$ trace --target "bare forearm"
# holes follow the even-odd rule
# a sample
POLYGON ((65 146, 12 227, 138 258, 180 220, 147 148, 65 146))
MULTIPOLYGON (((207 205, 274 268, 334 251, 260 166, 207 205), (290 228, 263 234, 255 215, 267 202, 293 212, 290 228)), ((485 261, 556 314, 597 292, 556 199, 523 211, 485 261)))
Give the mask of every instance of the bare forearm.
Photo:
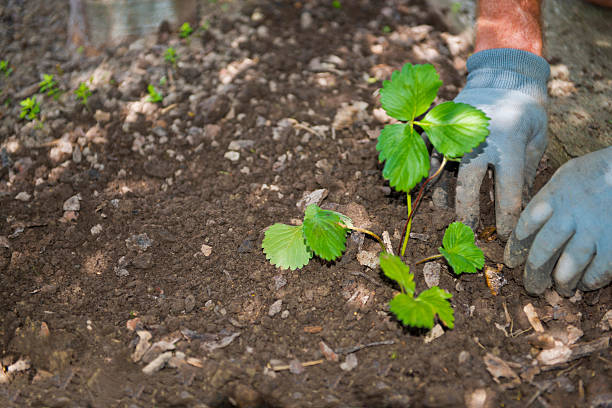
POLYGON ((512 48, 524 50, 541 56, 543 48, 540 5, 540 0, 479 0, 475 52, 495 48, 512 48))

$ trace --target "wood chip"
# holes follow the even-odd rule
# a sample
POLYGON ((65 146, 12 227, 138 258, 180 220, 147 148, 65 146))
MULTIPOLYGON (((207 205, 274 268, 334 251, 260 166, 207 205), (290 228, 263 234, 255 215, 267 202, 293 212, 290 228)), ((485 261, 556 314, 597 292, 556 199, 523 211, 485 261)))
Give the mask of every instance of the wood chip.
POLYGON ((140 361, 143 356, 150 347, 151 346, 150 341, 152 337, 151 333, 147 331, 141 330, 136 332, 139 337, 139 341, 134 352, 131 357, 134 362, 140 361))
POLYGON ((320 349, 323 354, 327 360, 336 362, 339 361, 339 357, 337 353, 335 353, 333 349, 328 346, 325 342, 321 341, 319 343, 320 349))
POLYGON ((305 326, 302 330, 306 333, 314 334, 319 333, 321 332, 323 328, 320 326, 305 326))
POLYGON ((173 353, 170 351, 160 354, 160 355, 146 366, 142 370, 143 373, 149 375, 154 373, 162 369, 169 360, 173 357, 173 353))
POLYGON ((536 332, 540 333, 544 332, 544 329, 536 311, 534 307, 530 302, 529 304, 525 305, 523 309, 527 317, 529 322, 533 328, 536 332))
POLYGON ((496 356, 488 352, 483 359, 488 372, 492 375, 494 381, 499 384, 501 383, 499 379, 502 378, 507 378, 516 381, 520 382, 520 378, 513 369, 509 366, 507 362, 496 356))

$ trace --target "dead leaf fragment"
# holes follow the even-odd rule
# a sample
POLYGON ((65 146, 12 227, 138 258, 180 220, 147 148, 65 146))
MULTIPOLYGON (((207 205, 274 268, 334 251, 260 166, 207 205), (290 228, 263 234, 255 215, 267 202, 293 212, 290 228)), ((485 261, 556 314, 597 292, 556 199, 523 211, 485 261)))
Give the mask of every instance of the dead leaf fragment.
POLYGON ((167 362, 173 357, 173 352, 169 351, 160 355, 143 368, 142 371, 145 374, 149 375, 154 373, 162 369, 167 362))
POLYGON ((431 342, 437 338, 442 336, 444 334, 444 330, 440 324, 436 324, 427 334, 424 339, 424 343, 426 344, 431 342))
POLYGON ((544 329, 536 311, 534 307, 530 302, 529 304, 525 305, 523 309, 527 317, 529 322, 535 331, 539 333, 544 332, 544 329))
POLYGON ((604 315, 598 324, 597 327, 603 331, 608 331, 612 329, 612 309, 609 309, 604 315))
POLYGON ((242 333, 238 332, 228 335, 217 341, 210 341, 201 343, 201 348, 205 351, 210 352, 216 349, 223 348, 229 346, 233 341, 237 337, 242 333))
POLYGON ((499 379, 502 378, 507 378, 516 381, 520 382, 519 376, 510 367, 507 362, 496 356, 491 353, 487 353, 483 359, 488 372, 492 375, 494 381, 499 384, 501 383, 499 379))
POLYGON ((319 343, 320 349, 322 353, 325 357, 327 360, 336 362, 339 361, 339 356, 334 351, 334 350, 329 347, 325 342, 321 341, 319 343))
POLYGON ((29 360, 20 358, 18 361, 10 365, 7 369, 8 373, 13 373, 27 370, 29 369, 31 365, 29 360))
POLYGON ((137 331, 139 337, 139 341, 134 352, 131 357, 134 362, 140 361, 143 356, 150 347, 150 341, 152 337, 150 332, 143 330, 137 331))
POLYGON ((497 296, 500 290, 507 282, 502 273, 503 268, 503 264, 497 264, 497 269, 490 266, 485 266, 484 272, 487 285, 489 288, 493 296, 497 296))

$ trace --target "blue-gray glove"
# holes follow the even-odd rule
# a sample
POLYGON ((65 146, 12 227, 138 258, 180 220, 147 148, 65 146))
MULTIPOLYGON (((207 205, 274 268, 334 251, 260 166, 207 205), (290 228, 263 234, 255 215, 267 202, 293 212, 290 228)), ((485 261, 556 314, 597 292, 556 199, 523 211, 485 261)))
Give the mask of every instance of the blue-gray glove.
POLYGON ((559 293, 570 297, 576 287, 582 290, 595 290, 612 282, 612 146, 599 151, 571 160, 558 169, 549 182, 542 188, 525 209, 521 215, 516 228, 507 244, 505 251, 505 263, 512 268, 523 262, 529 252, 524 274, 524 282, 527 292, 534 294, 540 294, 552 285, 552 277, 559 293))
POLYGON ((545 107, 547 100, 547 81, 550 71, 548 63, 537 55, 517 49, 492 49, 478 52, 467 60, 468 75, 467 84, 454 101, 472 105, 484 111, 490 119, 490 133, 485 142, 464 157, 460 166, 457 183, 455 207, 458 219, 473 228, 477 227, 479 220, 479 194, 481 183, 489 165, 493 165, 495 173, 495 206, 497 234, 504 239, 509 236, 517 221, 520 213, 524 186, 531 187, 540 160, 546 146, 547 117, 545 107))

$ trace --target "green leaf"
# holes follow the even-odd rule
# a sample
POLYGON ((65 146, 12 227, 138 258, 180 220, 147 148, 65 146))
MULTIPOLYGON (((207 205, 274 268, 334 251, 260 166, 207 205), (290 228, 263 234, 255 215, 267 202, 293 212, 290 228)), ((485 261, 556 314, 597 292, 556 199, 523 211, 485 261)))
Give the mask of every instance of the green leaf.
POLYGON ((343 221, 337 212, 328 210, 324 210, 311 203, 306 209, 303 224, 303 229, 307 244, 314 252, 318 256, 325 260, 333 260, 339 257, 345 249, 346 236, 347 230, 338 224, 343 221))
POLYGON ((275 266, 285 269, 297 269, 302 267, 307 264, 312 256, 312 252, 306 245, 302 229, 302 226, 294 226, 277 223, 267 229, 262 243, 262 247, 267 259, 275 266))
POLYGON ((409 267, 397 256, 386 253, 381 253, 380 258, 380 265, 385 275, 399 284, 403 292, 405 292, 409 295, 413 297, 415 289, 414 276, 410 272, 409 267))
POLYGON ((390 186, 400 191, 409 192, 420 181, 428 175, 430 165, 428 152, 425 144, 421 137, 410 125, 404 124, 392 124, 384 127, 380 134, 376 148, 380 152, 379 157, 380 162, 386 161, 383 171, 383 177, 389 181, 390 186))
POLYGON ((474 234, 471 228, 459 222, 453 222, 447 229, 443 238, 443 246, 438 249, 453 269, 455 274, 468 273, 475 273, 484 266, 484 256, 482 250, 475 245, 475 239, 474 234))
POLYGON ((431 329, 434 324, 434 319, 437 314, 444 325, 452 329, 454 326, 454 313, 452 307, 448 301, 452 295, 446 291, 437 287, 433 287, 421 293, 417 298, 403 294, 396 295, 390 302, 390 309, 402 323, 408 326, 414 327, 431 329))
POLYGON ((419 124, 426 133, 430 141, 439 152, 448 157, 459 157, 470 151, 484 141, 489 132, 488 127, 489 119, 482 111, 464 103, 446 102, 431 109, 419 124))
POLYGON ((381 105, 388 115, 399 120, 408 121, 412 120, 426 111, 435 99, 438 90, 442 83, 434 67, 430 64, 420 65, 405 64, 401 71, 396 71, 392 73, 391 80, 387 80, 383 81, 383 87, 380 92, 381 96, 381 105))

